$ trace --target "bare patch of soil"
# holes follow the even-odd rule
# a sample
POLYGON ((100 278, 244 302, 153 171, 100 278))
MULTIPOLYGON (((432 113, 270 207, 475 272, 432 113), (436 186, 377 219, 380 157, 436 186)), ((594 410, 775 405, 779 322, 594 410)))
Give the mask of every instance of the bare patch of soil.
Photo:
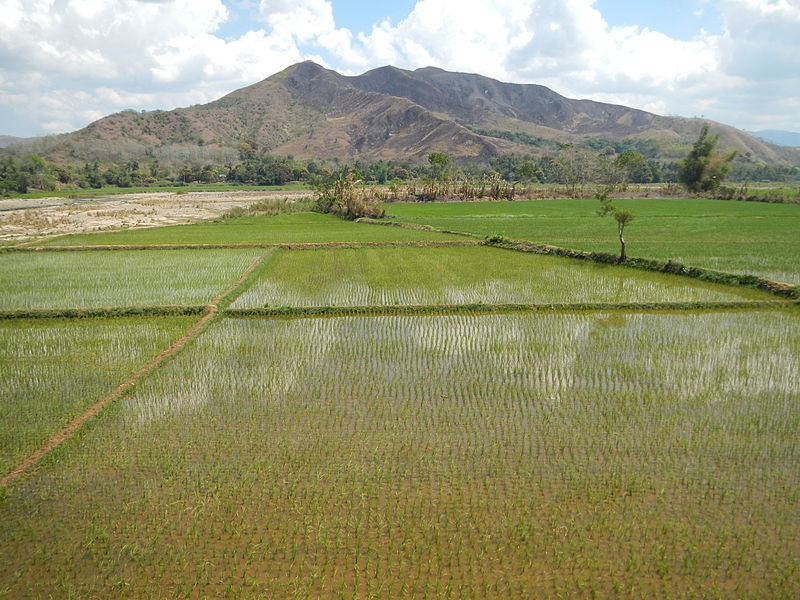
POLYGON ((131 194, 112 198, 87 201, 76 201, 72 199, 50 198, 35 200, 0 200, 0 243, 20 243, 43 236, 184 224, 217 217, 233 207, 243 207, 266 198, 300 198, 309 196, 306 192, 233 191, 229 192, 196 192, 181 194, 166 192, 131 194))

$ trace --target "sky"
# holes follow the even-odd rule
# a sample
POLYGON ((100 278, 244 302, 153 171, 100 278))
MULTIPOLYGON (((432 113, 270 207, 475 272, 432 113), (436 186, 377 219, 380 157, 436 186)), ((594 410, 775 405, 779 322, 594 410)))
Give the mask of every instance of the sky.
POLYGON ((505 82, 542 84, 566 96, 622 104, 661 114, 708 118, 748 130, 779 129, 800 132, 800 0, 391 0, 385 3, 348 0, 0 0, 0 134, 25 137, 74 131, 106 115, 126 109, 163 110, 209 102, 306 59, 344 74, 353 75, 387 64, 408 69, 435 66, 448 70, 483 74, 505 82))

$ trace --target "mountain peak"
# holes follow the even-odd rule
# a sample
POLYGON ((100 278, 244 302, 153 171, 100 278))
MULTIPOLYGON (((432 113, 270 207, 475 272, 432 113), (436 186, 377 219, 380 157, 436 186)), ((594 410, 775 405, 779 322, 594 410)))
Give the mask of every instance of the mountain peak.
MULTIPOLYGON (((536 153, 538 148, 500 138, 521 139, 540 138, 557 142, 578 142, 589 140, 653 139, 689 147, 703 123, 678 117, 664 117, 622 106, 567 98, 541 85, 504 83, 478 74, 455 73, 431 66, 410 71, 387 64, 358 76, 344 76, 309 60, 291 66, 270 77, 206 105, 148 113, 119 113, 99 120, 83 130, 59 138, 50 154, 71 162, 93 161, 101 147, 109 161, 124 161, 154 153, 154 149, 181 147, 180 156, 191 152, 185 148, 202 145, 206 154, 214 149, 222 156, 235 150, 242 141, 252 141, 270 152, 311 158, 376 159, 425 159, 430 152, 439 151, 463 160, 484 160, 505 152, 536 153), (486 130, 503 135, 488 137, 475 132, 486 130)), ((716 125, 727 145, 768 164, 786 163, 778 149, 731 127, 716 125)))

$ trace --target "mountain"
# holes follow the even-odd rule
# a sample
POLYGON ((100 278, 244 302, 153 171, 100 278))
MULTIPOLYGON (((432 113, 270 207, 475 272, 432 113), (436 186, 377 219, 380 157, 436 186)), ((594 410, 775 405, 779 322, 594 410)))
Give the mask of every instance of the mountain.
MULTIPOLYGON (((392 67, 382 67, 348 79, 355 86, 365 90, 406 98, 438 114, 445 114, 460 124, 486 130, 525 134, 563 143, 597 139, 613 141, 642 139, 653 141, 663 157, 678 158, 685 155, 686 149, 696 139, 705 120, 661 116, 628 107, 586 100, 569 99, 541 85, 504 83, 476 74, 454 73, 431 67, 408 71, 392 67)), ((721 135, 721 146, 772 164, 786 163, 788 158, 779 149, 738 129, 719 123, 712 123, 712 131, 721 135)))
POLYGON ((23 138, 12 136, 4 135, 0 135, 0 148, 5 148, 10 146, 14 144, 22 142, 30 138, 23 138))
MULTIPOLYGON (((211 103, 167 111, 142 112, 124 111, 101 119, 79 131, 36 141, 35 149, 49 158, 66 162, 131 160, 152 157, 172 161, 236 161, 241 144, 255 145, 276 154, 308 158, 338 158, 346 160, 409 159, 424 160, 430 152, 441 151, 463 161, 483 161, 506 152, 537 153, 558 143, 648 140, 653 154, 662 158, 681 158, 699 133, 703 120, 660 116, 632 108, 587 100, 568 99, 541 85, 504 83, 480 75, 449 72, 431 67, 409 71, 389 66, 375 69, 358 76, 344 76, 311 62, 302 62, 251 86, 237 90, 211 103)), ((787 156, 780 148, 734 128, 714 122, 711 130, 721 134, 722 147, 736 149, 750 158, 770 164, 787 164, 787 156)))
POLYGON ((797 148, 800 147, 800 133, 781 130, 761 130, 749 132, 751 134, 767 141, 780 146, 793 147, 797 148))

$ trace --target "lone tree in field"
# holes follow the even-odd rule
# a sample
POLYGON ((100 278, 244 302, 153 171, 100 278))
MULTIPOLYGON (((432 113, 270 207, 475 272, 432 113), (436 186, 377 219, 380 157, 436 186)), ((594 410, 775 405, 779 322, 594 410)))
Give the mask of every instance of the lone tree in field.
POLYGON ((620 246, 620 255, 617 261, 623 262, 627 259, 625 242, 624 237, 624 230, 626 225, 633 220, 634 216, 630 211, 618 208, 613 205, 608 197, 607 192, 601 192, 594 195, 601 202, 601 207, 597 214, 600 216, 612 215, 617 223, 618 235, 620 246))
POLYGON ((678 175, 681 182, 692 192, 709 192, 717 189, 731 169, 730 163, 736 155, 736 151, 726 154, 721 154, 716 151, 719 135, 709 133, 709 126, 706 122, 702 127, 700 134, 692 149, 686 157, 680 164, 678 175))

